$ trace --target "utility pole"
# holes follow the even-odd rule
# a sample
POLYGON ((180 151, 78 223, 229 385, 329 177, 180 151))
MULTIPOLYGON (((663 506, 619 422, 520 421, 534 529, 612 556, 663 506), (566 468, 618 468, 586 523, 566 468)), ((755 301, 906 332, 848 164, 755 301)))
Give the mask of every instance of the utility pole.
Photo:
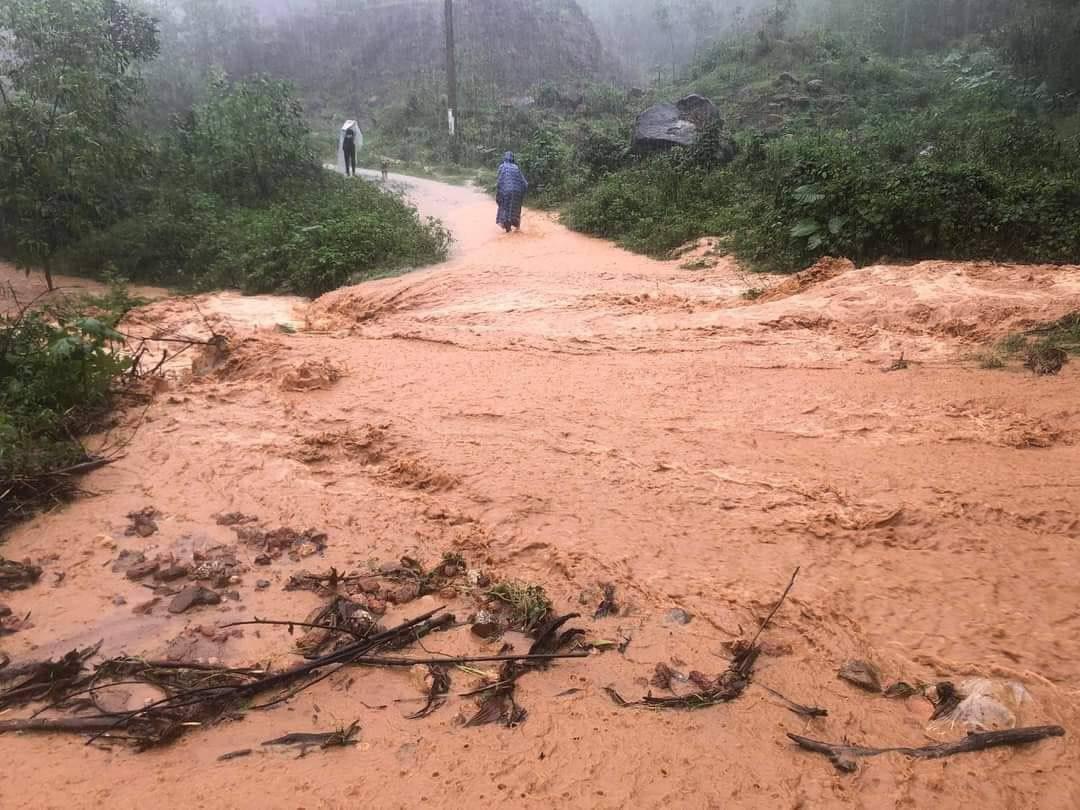
POLYGON ((448 131, 451 141, 451 145, 456 157, 456 122, 455 117, 457 113, 457 84, 454 31, 453 8, 453 0, 445 0, 446 67, 447 77, 447 115, 448 131))

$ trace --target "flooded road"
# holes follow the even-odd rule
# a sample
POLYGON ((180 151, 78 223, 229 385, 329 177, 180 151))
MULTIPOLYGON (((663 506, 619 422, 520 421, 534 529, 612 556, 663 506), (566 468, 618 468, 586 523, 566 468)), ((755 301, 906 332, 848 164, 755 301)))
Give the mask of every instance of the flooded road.
MULTIPOLYGON (((316 594, 282 588, 301 569, 354 569, 407 555, 432 564, 451 551, 495 577, 542 583, 559 611, 576 610, 590 637, 628 645, 523 677, 517 695, 530 714, 519 728, 463 728, 475 679, 455 670, 450 704, 424 720, 407 720, 419 695, 406 672, 360 669, 339 674, 281 707, 190 734, 169 748, 140 754, 99 750, 68 737, 0 737, 0 750, 15 778, 0 783, 0 806, 139 807, 151 800, 187 807, 445 807, 498 801, 538 807, 1080 807, 1079 711, 1080 373, 1073 363, 1058 378, 979 368, 972 354, 987 342, 1080 308, 1080 269, 935 262, 859 269, 829 260, 794 280, 750 275, 724 256, 704 270, 650 260, 568 231, 549 215, 527 211, 522 233, 503 235, 494 225, 495 203, 472 189, 395 176, 423 213, 441 217, 455 234, 455 250, 445 264, 333 292, 314 302, 223 294, 161 300, 131 314, 129 327, 228 336, 230 350, 178 368, 147 410, 126 411, 116 429, 129 435, 123 460, 84 479, 90 495, 12 531, 2 553, 41 561, 47 572, 37 587, 2 597, 17 612, 32 611, 32 626, 1 642, 14 660, 53 654, 101 638, 104 654, 191 655, 238 664, 292 662, 289 637, 269 629, 222 636, 219 625, 251 616, 301 619, 320 603, 316 594), (892 755, 862 762, 858 776, 839 776, 825 759, 795 750, 785 732, 873 745, 924 745, 931 706, 920 698, 894 701, 855 690, 835 675, 852 658, 872 660, 888 683, 986 678, 1020 681, 1032 695, 1023 722, 1064 724, 1070 735, 1032 747, 923 763, 892 755), (240 511, 268 527, 318 528, 329 536, 325 556, 247 567, 234 600, 181 615, 132 613, 148 592, 110 567, 124 549, 185 560, 238 538, 213 516, 240 511), (828 717, 807 721, 756 686, 730 705, 668 713, 618 708, 603 689, 643 696, 658 664, 715 674, 726 668, 731 642, 751 635, 799 566, 798 583, 767 634, 758 680, 798 702, 827 707, 828 717), (360 746, 295 758, 277 753, 218 763, 217 756, 292 731, 326 730, 357 719, 363 728, 360 746), (125 536, 126 513, 149 506, 160 510, 159 531, 147 539, 125 536), (591 619, 604 585, 613 585, 622 609, 617 617, 591 619)), ((424 643, 438 652, 499 650, 460 629, 424 643)), ((438 605, 430 595, 389 614, 409 616, 438 605)))

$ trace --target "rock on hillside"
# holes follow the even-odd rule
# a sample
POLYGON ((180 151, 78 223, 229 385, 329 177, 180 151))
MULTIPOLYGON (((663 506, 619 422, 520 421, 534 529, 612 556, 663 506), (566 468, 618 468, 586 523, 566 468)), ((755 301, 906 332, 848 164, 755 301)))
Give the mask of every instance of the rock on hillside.
POLYGON ((647 109, 638 116, 632 134, 632 150, 639 154, 666 150, 678 146, 689 147, 696 141, 700 132, 709 124, 720 121, 720 113, 714 104, 708 99, 696 94, 691 94, 674 103, 659 103, 647 109))

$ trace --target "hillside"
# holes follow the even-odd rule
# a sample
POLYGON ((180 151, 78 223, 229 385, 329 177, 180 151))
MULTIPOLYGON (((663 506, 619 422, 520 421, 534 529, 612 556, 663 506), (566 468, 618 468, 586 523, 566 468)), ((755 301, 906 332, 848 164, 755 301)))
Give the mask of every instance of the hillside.
MULTIPOLYGON (((406 3, 317 0, 288 8, 271 7, 272 14, 260 15, 247 3, 182 1, 178 4, 161 7, 163 46, 158 72, 151 77, 156 97, 179 110, 207 70, 219 68, 234 78, 263 72, 295 83, 310 112, 357 115, 413 93, 445 95, 445 45, 443 0, 422 0, 406 3), (209 17, 218 24, 206 25, 209 17)), ((530 90, 541 83, 587 80, 603 73, 603 49, 592 24, 575 0, 474 0, 456 6, 455 21, 462 104, 499 98, 530 90)))

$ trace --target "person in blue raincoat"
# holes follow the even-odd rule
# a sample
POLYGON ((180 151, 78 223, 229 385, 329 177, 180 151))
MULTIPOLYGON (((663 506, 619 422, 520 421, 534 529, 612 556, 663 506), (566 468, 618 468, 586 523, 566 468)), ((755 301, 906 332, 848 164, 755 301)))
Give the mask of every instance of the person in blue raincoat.
POLYGON ((523 199, 528 188, 528 183, 512 152, 507 152, 498 171, 497 192, 496 196, 498 207, 496 223, 503 228, 506 232, 510 232, 512 227, 520 229, 523 199))

